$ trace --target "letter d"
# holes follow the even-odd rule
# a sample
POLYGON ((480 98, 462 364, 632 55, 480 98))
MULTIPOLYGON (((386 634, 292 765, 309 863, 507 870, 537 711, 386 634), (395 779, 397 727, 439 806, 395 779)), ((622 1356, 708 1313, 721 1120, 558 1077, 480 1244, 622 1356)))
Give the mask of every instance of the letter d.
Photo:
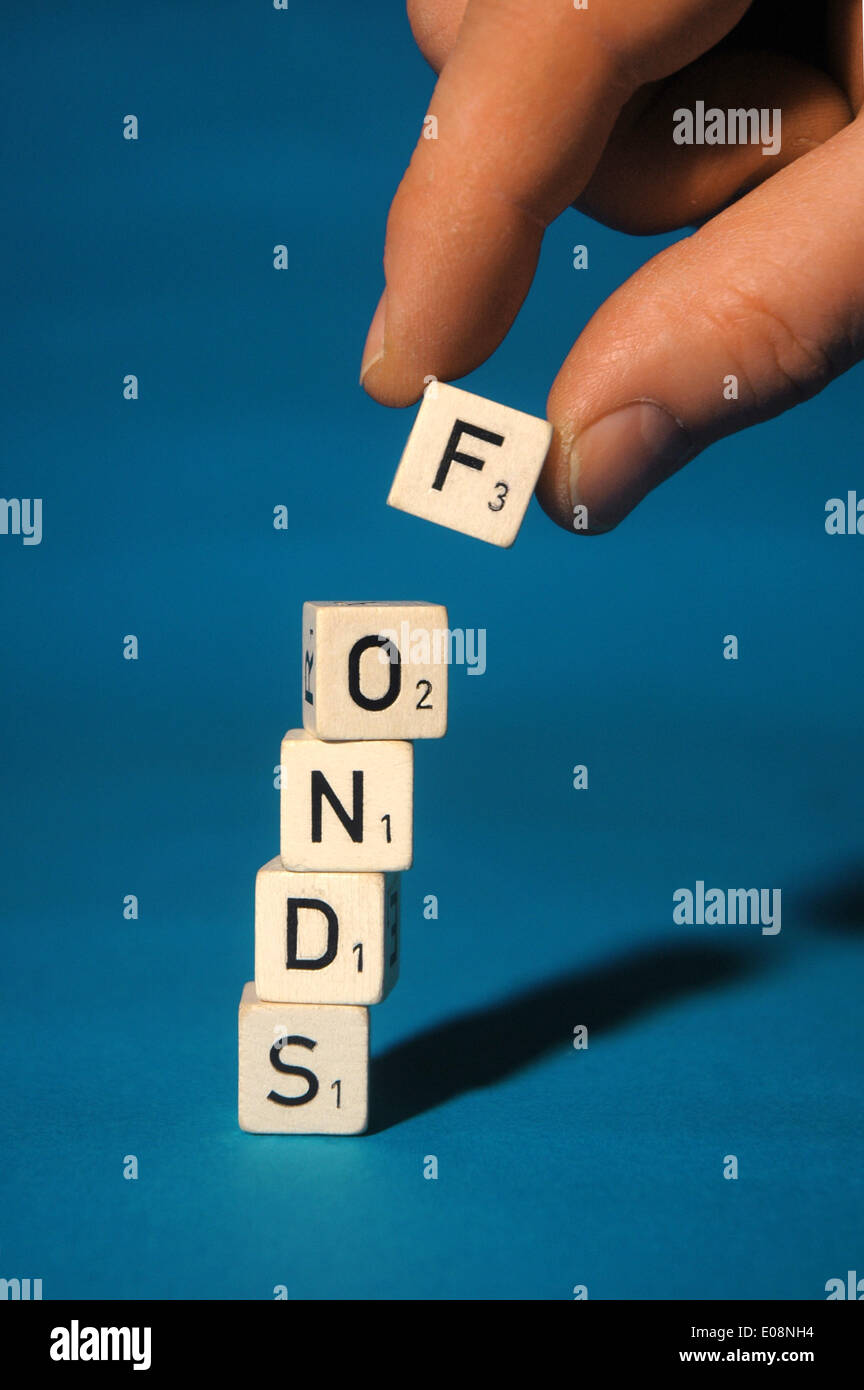
POLYGON ((287 902, 286 941, 286 965, 288 969, 298 969, 315 970, 325 968, 331 964, 336 957, 338 946, 338 917, 332 906, 322 900, 289 898, 287 902), (327 942, 323 954, 318 957, 300 957, 298 953, 298 933, 300 909, 320 912, 325 918, 327 925, 327 942))

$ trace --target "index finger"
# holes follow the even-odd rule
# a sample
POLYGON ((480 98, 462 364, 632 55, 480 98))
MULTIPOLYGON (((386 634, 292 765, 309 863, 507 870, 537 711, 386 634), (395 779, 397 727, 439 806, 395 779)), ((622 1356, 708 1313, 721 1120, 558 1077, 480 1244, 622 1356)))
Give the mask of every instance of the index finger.
POLYGON ((620 109, 639 86, 665 76, 697 57, 731 29, 749 5, 745 0, 595 0, 583 11, 561 0, 469 0, 455 45, 436 85, 424 130, 389 212, 384 263, 387 288, 367 339, 360 379, 369 394, 388 405, 407 405, 418 398, 429 375, 446 380, 464 375, 485 359, 505 336, 531 284, 544 229, 580 193, 596 165, 620 109))

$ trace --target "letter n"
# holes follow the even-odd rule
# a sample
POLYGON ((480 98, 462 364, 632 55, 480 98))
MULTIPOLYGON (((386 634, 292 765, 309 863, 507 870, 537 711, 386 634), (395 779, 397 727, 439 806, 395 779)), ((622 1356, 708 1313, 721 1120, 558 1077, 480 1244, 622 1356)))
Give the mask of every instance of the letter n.
POLYGON ((363 772, 355 770, 352 774, 352 786, 353 804, 351 815, 336 795, 323 773, 318 769, 311 771, 311 827, 313 843, 322 843, 322 801, 326 799, 354 843, 363 843, 363 772))

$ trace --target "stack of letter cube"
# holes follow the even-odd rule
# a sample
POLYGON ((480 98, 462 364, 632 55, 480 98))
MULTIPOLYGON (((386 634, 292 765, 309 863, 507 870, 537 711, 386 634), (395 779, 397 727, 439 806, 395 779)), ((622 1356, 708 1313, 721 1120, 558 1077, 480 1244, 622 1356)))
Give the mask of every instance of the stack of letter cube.
POLYGON ((255 1133, 357 1134, 367 1127, 369 1058, 369 1006, 384 999, 397 980, 399 965, 399 877, 413 862, 413 739, 442 737, 446 730, 448 617, 444 606, 418 602, 309 602, 303 608, 303 729, 289 730, 281 745, 281 854, 258 871, 255 890, 255 980, 244 987, 239 1010, 239 1124, 255 1133))

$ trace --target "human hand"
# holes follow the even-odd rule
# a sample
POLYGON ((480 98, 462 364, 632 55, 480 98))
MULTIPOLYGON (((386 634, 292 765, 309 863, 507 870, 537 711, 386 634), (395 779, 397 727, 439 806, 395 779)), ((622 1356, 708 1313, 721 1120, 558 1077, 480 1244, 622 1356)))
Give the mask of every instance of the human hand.
POLYGON ((530 287, 545 229, 571 203, 606 225, 640 234, 696 225, 699 229, 649 261, 600 307, 578 338, 552 386, 546 409, 555 435, 538 487, 539 501, 554 520, 572 530, 574 505, 587 507, 590 532, 612 529, 649 491, 714 441, 808 399, 864 355, 864 114, 861 18, 860 0, 836 0, 795 10, 767 0, 592 0, 581 10, 570 0, 466 0, 409 0, 409 18, 419 47, 440 76, 428 109, 437 119, 437 139, 420 139, 389 213, 384 261, 387 287, 369 330, 360 376, 366 391, 384 404, 402 407, 420 398, 425 378, 458 379, 485 360, 506 335, 530 287), (678 144, 672 137, 698 102, 725 112, 753 108, 765 115, 758 143, 678 144))

